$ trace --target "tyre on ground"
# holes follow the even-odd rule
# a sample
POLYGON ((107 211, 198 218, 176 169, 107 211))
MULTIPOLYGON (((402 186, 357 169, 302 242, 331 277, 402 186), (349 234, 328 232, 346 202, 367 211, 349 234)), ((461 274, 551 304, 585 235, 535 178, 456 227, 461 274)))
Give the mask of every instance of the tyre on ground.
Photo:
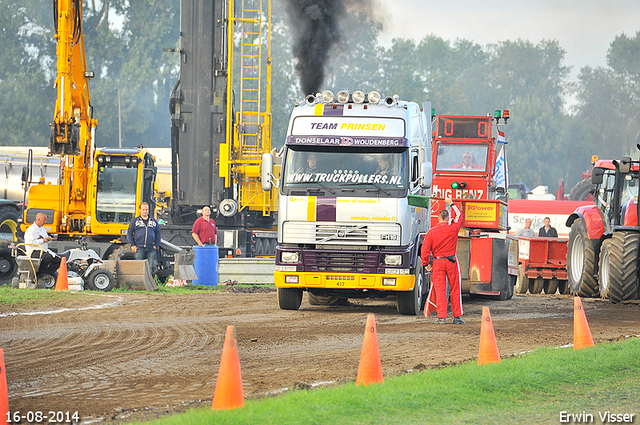
POLYGON ((518 268, 518 274, 515 287, 514 289, 515 293, 520 294, 524 294, 528 291, 529 287, 529 278, 525 274, 524 265, 521 263, 518 268))
POLYGON ((598 284, 596 277, 596 267, 597 263, 596 248, 587 233, 586 225, 581 219, 577 219, 572 224, 569 237, 567 256, 567 269, 569 286, 572 294, 584 297, 596 297, 599 295, 598 284))
POLYGON ((559 286, 558 291, 559 289, 560 294, 569 295, 570 293, 570 287, 567 280, 559 280, 559 286))
POLYGON ((298 288, 277 288, 277 296, 279 308, 285 310, 298 310, 302 302, 303 290, 298 288))
POLYGON ((609 298, 610 260, 611 243, 611 239, 607 239, 603 241, 601 246, 599 258, 598 285, 600 296, 604 299, 609 298))
POLYGON ((638 272, 639 263, 638 259, 640 236, 638 233, 630 231, 618 231, 612 235, 609 254, 609 280, 608 285, 610 302, 615 303, 637 299, 639 297, 638 272))
POLYGON ((36 275, 37 283, 37 288, 40 289, 54 289, 56 284, 56 277, 46 273, 39 273, 36 275))
POLYGON ((517 280, 517 276, 515 275, 508 275, 508 286, 506 291, 500 291, 500 293, 497 297, 497 300, 502 301, 510 300, 513 296, 514 294, 514 290, 517 280))
POLYGON ((0 285, 7 285, 12 283, 13 278, 17 276, 18 272, 18 267, 17 263, 15 259, 12 255, 11 250, 8 246, 8 241, 0 241, 0 285))
POLYGON ((113 275, 108 269, 97 268, 91 271, 86 281, 87 287, 91 290, 97 291, 108 292, 112 290, 115 286, 115 279, 113 275))
POLYGON ((407 315, 416 315, 420 313, 423 296, 424 286, 424 276, 423 267, 420 259, 418 259, 418 263, 413 272, 415 280, 413 289, 410 291, 402 291, 397 293, 397 310, 400 314, 407 315))
POLYGON ((554 294, 557 292, 559 285, 559 281, 556 277, 551 279, 545 279, 544 286, 544 293, 550 295, 554 294))
POLYGON ((540 276, 536 278, 531 280, 530 279, 529 292, 532 294, 540 294, 542 291, 544 287, 544 279, 540 276))

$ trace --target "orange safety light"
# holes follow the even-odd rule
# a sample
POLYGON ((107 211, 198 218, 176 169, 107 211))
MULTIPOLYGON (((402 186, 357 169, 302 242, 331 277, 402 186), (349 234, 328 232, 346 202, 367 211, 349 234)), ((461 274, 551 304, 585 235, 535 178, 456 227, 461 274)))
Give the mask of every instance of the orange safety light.
POLYGON ((598 160, 599 160, 598 155, 592 155, 591 162, 595 164, 598 160))

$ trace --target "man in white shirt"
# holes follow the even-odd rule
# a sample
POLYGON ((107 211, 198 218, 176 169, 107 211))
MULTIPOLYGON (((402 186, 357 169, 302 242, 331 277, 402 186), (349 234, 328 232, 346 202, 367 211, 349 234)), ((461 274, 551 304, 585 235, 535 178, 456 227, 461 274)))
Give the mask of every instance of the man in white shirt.
POLYGON ((535 233, 534 232, 532 228, 531 230, 532 221, 529 217, 525 221, 525 227, 517 231, 516 236, 529 237, 535 237, 535 233))
POLYGON ((46 216, 44 213, 38 213, 34 222, 26 231, 24 236, 26 247, 26 253, 33 258, 41 258, 39 272, 48 274, 55 277, 60 265, 61 257, 52 251, 48 249, 48 242, 55 240, 48 235, 44 227, 46 216))

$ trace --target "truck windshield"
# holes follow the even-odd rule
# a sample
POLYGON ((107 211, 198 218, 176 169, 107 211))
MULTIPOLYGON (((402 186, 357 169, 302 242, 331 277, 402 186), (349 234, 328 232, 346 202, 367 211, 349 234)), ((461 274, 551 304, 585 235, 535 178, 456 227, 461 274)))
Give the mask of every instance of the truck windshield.
POLYGON ((488 145, 474 144, 462 144, 440 143, 438 146, 438 152, 436 162, 436 171, 474 172, 485 172, 487 167, 488 145))
POLYGON ((97 180, 96 207, 96 219, 102 223, 128 223, 135 216, 136 208, 137 167, 130 168, 124 165, 114 164, 106 164, 102 163, 98 168, 97 180))
POLYGON ((380 149, 329 148, 322 151, 305 149, 292 146, 288 150, 282 174, 283 183, 285 188, 294 189, 304 188, 343 192, 361 188, 365 191, 375 191, 387 196, 391 196, 391 190, 397 189, 406 190, 407 173, 406 166, 406 148, 380 149))

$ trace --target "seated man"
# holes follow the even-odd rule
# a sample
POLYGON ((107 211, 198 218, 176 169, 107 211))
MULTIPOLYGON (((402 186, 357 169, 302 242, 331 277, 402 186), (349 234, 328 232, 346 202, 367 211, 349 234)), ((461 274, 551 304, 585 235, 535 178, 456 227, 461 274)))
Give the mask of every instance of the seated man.
POLYGON ((387 155, 384 156, 377 159, 378 165, 378 167, 375 173, 375 174, 386 175, 390 175, 395 174, 395 172, 391 164, 390 159, 387 155))
POLYGON ((296 172, 299 173, 314 173, 318 172, 317 165, 317 158, 316 154, 312 152, 313 153, 309 153, 306 159, 307 165, 299 168, 296 172))
POLYGON ((480 165, 476 164, 474 156, 471 152, 464 152, 462 162, 451 167, 453 169, 466 169, 481 170, 485 168, 480 165))
POLYGON ((38 213, 34 222, 26 231, 24 236, 26 247, 26 251, 27 255, 33 258, 40 258, 40 265, 38 273, 45 273, 55 277, 60 265, 61 257, 52 251, 48 249, 48 242, 55 240, 48 235, 44 227, 46 216, 44 213, 38 213), (35 246, 36 244, 41 246, 42 248, 35 246))

